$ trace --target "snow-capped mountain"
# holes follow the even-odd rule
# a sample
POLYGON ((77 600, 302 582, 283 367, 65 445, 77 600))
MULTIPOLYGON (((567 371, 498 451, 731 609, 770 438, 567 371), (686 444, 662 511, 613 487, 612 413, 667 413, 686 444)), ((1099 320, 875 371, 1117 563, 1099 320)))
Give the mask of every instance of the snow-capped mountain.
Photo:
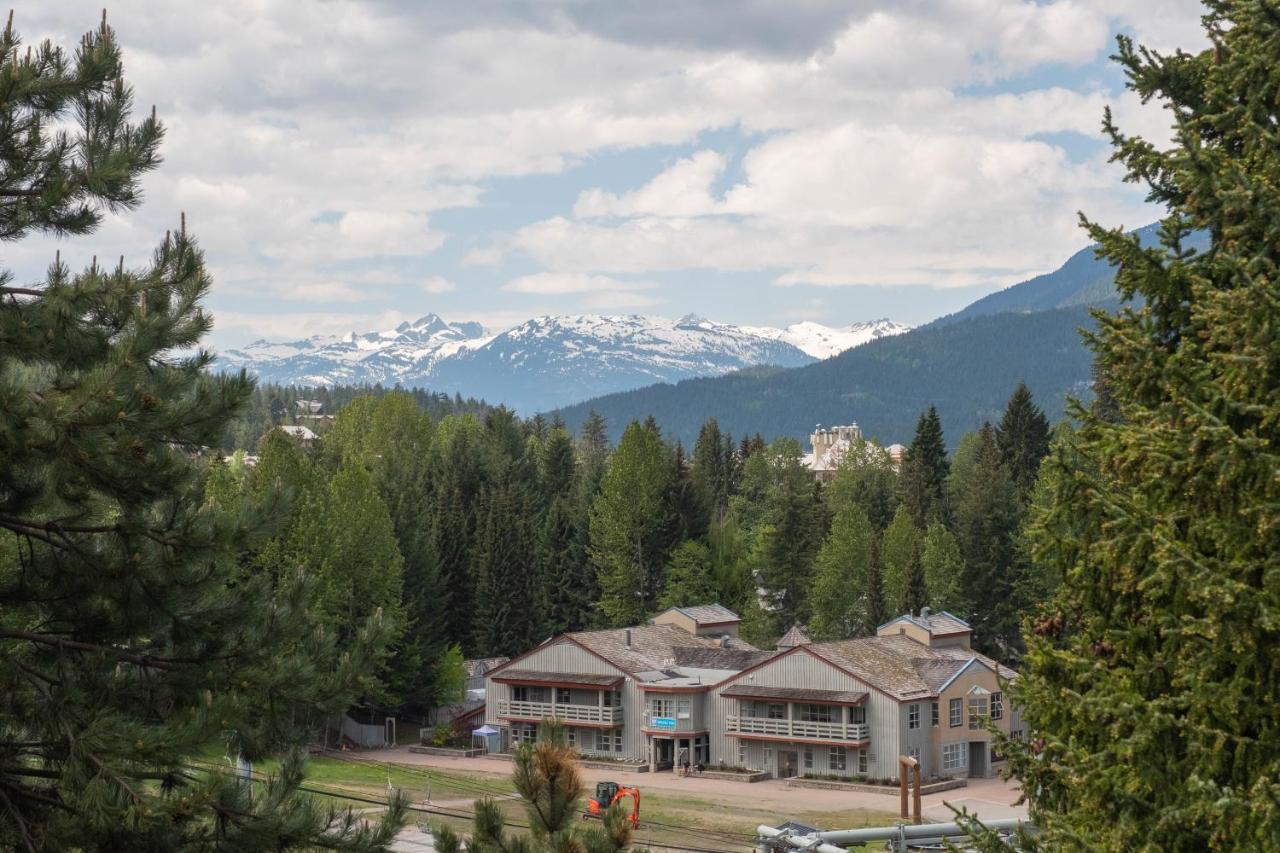
POLYGON ((374 383, 399 384, 479 397, 526 412, 550 409, 604 394, 656 383, 723 374, 752 365, 801 366, 874 339, 905 331, 908 327, 884 319, 837 329, 806 321, 783 329, 722 324, 691 315, 675 320, 656 317, 601 315, 542 316, 492 336, 477 323, 449 323, 432 313, 392 330, 276 343, 263 340, 220 354, 218 361, 223 368, 244 368, 269 383, 312 385, 374 383))

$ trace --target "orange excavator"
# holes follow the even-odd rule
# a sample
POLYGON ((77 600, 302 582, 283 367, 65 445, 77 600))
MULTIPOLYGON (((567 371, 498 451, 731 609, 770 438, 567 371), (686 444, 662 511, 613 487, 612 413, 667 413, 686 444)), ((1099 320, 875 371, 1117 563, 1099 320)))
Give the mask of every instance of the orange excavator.
POLYGON ((583 814, 583 819, 587 819, 592 817, 601 818, 606 810, 625 797, 631 797, 633 804, 629 820, 633 828, 637 829, 641 826, 639 821, 641 796, 639 788, 620 786, 615 782, 606 781, 597 784, 594 797, 588 800, 588 811, 583 814))

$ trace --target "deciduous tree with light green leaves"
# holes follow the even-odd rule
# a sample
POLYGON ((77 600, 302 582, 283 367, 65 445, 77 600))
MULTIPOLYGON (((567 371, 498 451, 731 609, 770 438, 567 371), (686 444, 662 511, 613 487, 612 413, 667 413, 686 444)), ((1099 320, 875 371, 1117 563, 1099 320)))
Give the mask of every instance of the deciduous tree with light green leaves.
POLYGON ((898 615, 910 612, 913 604, 913 571, 917 570, 918 540, 921 534, 913 522, 911 513, 906 505, 901 505, 883 535, 880 548, 884 605, 890 615, 898 615))
POLYGON ((868 586, 871 581, 868 570, 869 550, 875 534, 862 507, 850 503, 835 514, 826 539, 816 557, 813 584, 810 594, 812 617, 808 624, 809 635, 816 641, 840 640, 860 636, 868 620, 868 586))
POLYGON ((1177 137, 1172 147, 1134 137, 1106 121, 1118 161, 1169 211, 1156 246, 1088 222, 1103 254, 1118 265, 1117 286, 1127 303, 1114 315, 1101 314, 1090 340, 1111 398, 1106 414, 1077 405, 1072 413, 1080 425, 1050 455, 1053 496, 1032 528, 1035 557, 1051 564, 1062 580, 1054 601, 1027 627, 1028 651, 1012 696, 1031 732, 1029 744, 1008 746, 1045 850, 1272 850, 1280 848, 1280 419, 1280 99, 1280 9, 1256 0, 1209 0, 1204 21, 1211 47, 1198 54, 1157 54, 1120 39, 1119 59, 1136 94, 1167 106, 1177 137), (1210 233, 1210 249, 1194 255, 1181 241, 1195 228, 1210 233))

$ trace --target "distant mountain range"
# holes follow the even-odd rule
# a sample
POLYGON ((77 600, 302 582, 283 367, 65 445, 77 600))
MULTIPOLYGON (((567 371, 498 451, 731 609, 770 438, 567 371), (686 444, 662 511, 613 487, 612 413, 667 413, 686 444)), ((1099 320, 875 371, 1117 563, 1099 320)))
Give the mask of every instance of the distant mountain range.
POLYGON ((716 376, 752 366, 798 367, 824 359, 873 340, 906 332, 910 327, 881 319, 838 329, 807 321, 782 329, 717 323, 690 314, 676 321, 659 317, 587 315, 537 317, 498 334, 489 334, 477 323, 455 323, 430 313, 413 323, 404 323, 393 330, 314 337, 288 342, 259 341, 218 354, 218 366, 224 369, 244 368, 264 381, 298 385, 368 384, 401 385, 478 397, 528 413, 564 406, 596 396, 696 377, 716 376))
MULTIPOLYGON (((605 417, 614 439, 629 421, 653 415, 669 436, 691 443, 704 419, 715 416, 721 427, 738 435, 759 433, 766 438, 807 436, 816 424, 834 425, 857 421, 865 433, 887 442, 909 443, 919 414, 930 404, 937 405, 951 447, 962 433, 997 419, 1018 381, 1025 380, 1042 408, 1054 420, 1062 416, 1067 396, 1088 397, 1091 386, 1091 357, 1078 331, 1093 324, 1089 307, 1118 308, 1113 268, 1090 247, 1073 255, 1062 267, 976 301, 961 311, 892 338, 873 341, 822 362, 788 370, 752 369, 717 378, 653 386, 590 400, 559 412, 575 429, 593 409, 605 417)), ((1198 234, 1186 242, 1187 248, 1206 249, 1208 235, 1198 234)), ((1155 238, 1155 225, 1138 230, 1144 240, 1155 238)))

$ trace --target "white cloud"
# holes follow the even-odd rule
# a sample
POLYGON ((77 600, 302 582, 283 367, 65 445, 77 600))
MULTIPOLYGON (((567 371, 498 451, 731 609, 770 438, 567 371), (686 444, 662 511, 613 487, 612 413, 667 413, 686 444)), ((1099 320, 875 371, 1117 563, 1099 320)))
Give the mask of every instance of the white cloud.
POLYGON ((421 282, 421 289, 426 292, 432 294, 442 294, 455 292, 458 286, 452 281, 440 276, 430 276, 421 282))
MULTIPOLYGON (((451 264, 498 267, 512 249, 536 259, 554 276, 586 277, 589 286, 556 294, 554 301, 657 300, 659 293, 625 280, 601 288, 590 281, 684 269, 755 271, 784 283, 1005 283, 1018 273, 1050 267, 1084 240, 1073 223, 1076 208, 1138 225, 1151 217, 1134 191, 1118 187, 1116 168, 1071 158, 1044 135, 1069 131, 1097 140, 1102 105, 1111 102, 1123 127, 1167 139, 1168 116, 1092 81, 1047 85, 1058 69, 1092 64, 1110 49, 1108 27, 1122 26, 1159 48, 1203 46, 1196 0, 864 0, 787 7, 752 2, 730 21, 712 3, 678 3, 664 20, 646 5, 383 3, 337 0, 329 3, 175 0, 161 16, 145 0, 120 0, 109 14, 124 43, 126 74, 144 108, 154 102, 168 129, 164 166, 144 180, 149 202, 140 211, 111 216, 92 238, 7 245, 6 259, 21 279, 38 277, 59 246, 67 259, 85 263, 105 246, 141 264, 184 209, 215 274, 215 298, 267 294, 279 302, 261 320, 263 330, 290 316, 315 326, 307 306, 323 300, 369 309, 359 316, 383 316, 410 290, 484 305, 485 289, 453 287, 451 264), (610 153, 651 146, 680 146, 667 165, 638 180, 604 179, 556 217, 541 209, 519 222, 496 194, 520 177, 557 174, 610 153), (984 86, 1016 80, 1017 94, 990 93, 984 86), (384 261, 417 263, 411 272, 383 270, 384 261), (463 218, 442 212, 476 207, 463 218)), ((16 23, 29 42, 48 36, 69 47, 101 14, 88 0, 69 0, 20 10, 16 23)))
POLYGON ((544 295, 588 294, 603 294, 650 289, 656 285, 645 282, 629 282, 606 276, 581 274, 544 272, 520 277, 512 280, 503 285, 501 289, 509 292, 544 295))

